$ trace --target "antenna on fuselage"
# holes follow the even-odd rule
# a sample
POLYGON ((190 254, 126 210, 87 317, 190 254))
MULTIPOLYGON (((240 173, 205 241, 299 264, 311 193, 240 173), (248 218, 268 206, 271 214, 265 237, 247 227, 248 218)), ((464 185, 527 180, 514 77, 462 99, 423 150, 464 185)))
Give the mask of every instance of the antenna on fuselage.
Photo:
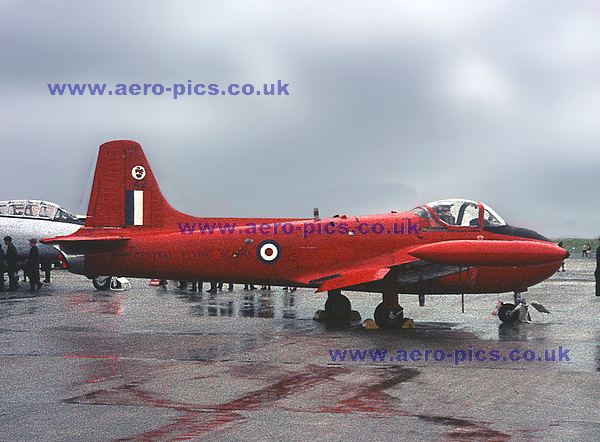
POLYGON ((320 208, 316 207, 313 209, 313 213, 314 221, 318 221, 320 220, 319 209, 320 208))

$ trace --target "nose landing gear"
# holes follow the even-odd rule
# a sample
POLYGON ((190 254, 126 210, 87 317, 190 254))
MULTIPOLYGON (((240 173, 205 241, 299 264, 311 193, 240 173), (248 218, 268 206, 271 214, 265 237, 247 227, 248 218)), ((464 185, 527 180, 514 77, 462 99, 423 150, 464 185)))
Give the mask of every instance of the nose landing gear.
POLYGON ((496 313, 499 319, 504 323, 511 323, 516 321, 518 315, 512 315, 516 307, 515 304, 509 303, 502 303, 500 300, 496 307, 496 313))
POLYGON ((529 306, 531 306, 541 313, 551 314, 542 304, 535 301, 528 303, 525 300, 521 292, 515 292, 514 297, 515 303, 504 303, 500 300, 493 311, 503 323, 512 323, 517 321, 522 322, 531 322, 531 316, 529 312, 529 306))
POLYGON ((111 285, 112 277, 110 276, 97 276, 99 277, 94 277, 92 280, 93 285, 97 290, 102 291, 106 291, 110 289, 111 285))

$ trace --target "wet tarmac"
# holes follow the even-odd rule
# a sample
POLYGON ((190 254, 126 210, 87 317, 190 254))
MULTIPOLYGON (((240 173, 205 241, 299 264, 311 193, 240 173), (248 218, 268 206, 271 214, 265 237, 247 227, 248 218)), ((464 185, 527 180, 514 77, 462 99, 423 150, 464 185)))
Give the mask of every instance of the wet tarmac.
MULTIPOLYGON (((97 292, 86 279, 60 271, 38 297, 0 300, 0 439, 13 441, 48 440, 394 440, 600 440, 600 298, 594 297, 593 259, 569 259, 565 271, 528 291, 526 299, 540 301, 553 313, 547 317, 533 310, 531 324, 502 325, 490 314, 498 299, 509 301, 512 295, 466 295, 466 313, 461 313, 460 296, 430 296, 421 308, 415 295, 400 297, 407 314, 417 322, 416 330, 366 331, 357 323, 333 326, 312 321, 315 311, 323 307, 324 297, 302 289, 290 294, 278 287, 270 291, 225 291, 215 295, 183 292, 170 285, 167 291, 149 286, 147 280, 132 280, 132 288, 124 292, 97 292), (398 350, 441 350, 438 354, 498 349, 503 356, 514 350, 533 350, 537 356, 560 346, 568 351, 569 361, 461 361, 394 361, 398 350), (329 350, 389 350, 384 360, 333 362, 329 350)), ((354 308, 369 319, 380 298, 374 294, 349 293, 354 308)))

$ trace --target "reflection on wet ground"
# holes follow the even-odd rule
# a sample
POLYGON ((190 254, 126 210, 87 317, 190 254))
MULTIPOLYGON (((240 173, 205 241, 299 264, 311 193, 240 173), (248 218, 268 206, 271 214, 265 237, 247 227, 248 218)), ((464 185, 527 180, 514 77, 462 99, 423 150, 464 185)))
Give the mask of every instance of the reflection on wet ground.
MULTIPOLYGON (((571 259, 567 264, 567 271, 528 291, 527 298, 544 303, 553 313, 547 317, 533 312, 533 324, 501 324, 490 314, 497 299, 510 300, 511 295, 478 295, 466 297, 466 312, 462 315, 459 296, 430 296, 422 308, 415 297, 401 297, 408 315, 418 323, 415 330, 365 331, 359 323, 328 325, 312 321, 315 311, 323 307, 324 298, 310 290, 288 292, 276 287, 266 290, 200 293, 149 287, 147 281, 135 280, 127 292, 95 292, 87 280, 62 272, 40 297, 0 301, 1 376, 0 389, 0 432, 5 440, 166 440, 397 439, 408 434, 417 439, 478 440, 539 439, 599 439, 600 414, 598 410, 600 358, 600 301, 593 296, 592 260, 571 259), (332 361, 329 349, 386 349, 394 356, 397 350, 438 349, 450 354, 459 349, 541 352, 561 346, 570 349, 571 362, 472 362, 371 360, 363 362, 332 361)), ((380 300, 377 294, 349 293, 354 308, 366 319, 380 300)))
MULTIPOLYGON (((185 299, 194 304, 192 314, 200 316, 209 316, 214 317, 225 316, 232 317, 237 316, 248 317, 271 318, 275 317, 275 304, 274 295, 272 291, 265 292, 247 291, 240 298, 239 293, 228 292, 210 293, 203 294, 201 293, 186 293, 180 294, 181 298, 185 299)), ((283 309, 280 316, 293 319, 295 315, 293 308, 296 294, 294 293, 288 295, 284 302, 283 309)))

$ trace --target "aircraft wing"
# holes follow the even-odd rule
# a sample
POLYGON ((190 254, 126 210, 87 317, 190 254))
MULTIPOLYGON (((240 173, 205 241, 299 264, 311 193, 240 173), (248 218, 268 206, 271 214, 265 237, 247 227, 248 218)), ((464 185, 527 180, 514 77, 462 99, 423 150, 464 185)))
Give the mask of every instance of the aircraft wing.
MULTIPOLYGON (((365 283, 382 280, 390 271, 390 268, 360 268, 337 274, 329 275, 323 278, 324 280, 319 286, 317 292, 321 292, 354 286, 365 283)), ((310 283, 315 283, 315 281, 310 281, 310 283)))
POLYGON ((423 260, 415 260, 387 267, 373 268, 361 268, 351 269, 334 274, 324 276, 316 280, 305 281, 310 284, 320 284, 316 292, 323 292, 331 290, 362 286, 366 289, 371 285, 378 283, 390 274, 399 286, 409 286, 416 283, 423 282, 458 273, 465 270, 465 268, 452 265, 447 265, 435 263, 423 260))
POLYGON ((298 282, 313 286, 318 285, 317 293, 337 289, 351 288, 356 289, 363 288, 367 290, 378 284, 386 277, 393 278, 399 286, 408 286, 415 283, 427 281, 460 272, 465 270, 465 266, 449 265, 420 259, 410 254, 411 249, 404 249, 391 254, 379 257, 347 267, 331 273, 309 276, 298 282))
MULTIPOLYGON (((552 243, 537 241, 468 240, 452 240, 431 243, 400 250, 392 254, 379 256, 366 262, 358 263, 353 267, 341 269, 334 273, 311 278, 302 282, 311 285, 318 284, 318 292, 347 288, 368 290, 387 277, 393 279, 398 286, 402 287, 433 280, 445 276, 461 273, 470 268, 481 266, 511 266, 543 264, 564 259, 568 254, 561 248, 552 243)), ((468 271, 465 278, 471 278, 476 274, 468 271)))

